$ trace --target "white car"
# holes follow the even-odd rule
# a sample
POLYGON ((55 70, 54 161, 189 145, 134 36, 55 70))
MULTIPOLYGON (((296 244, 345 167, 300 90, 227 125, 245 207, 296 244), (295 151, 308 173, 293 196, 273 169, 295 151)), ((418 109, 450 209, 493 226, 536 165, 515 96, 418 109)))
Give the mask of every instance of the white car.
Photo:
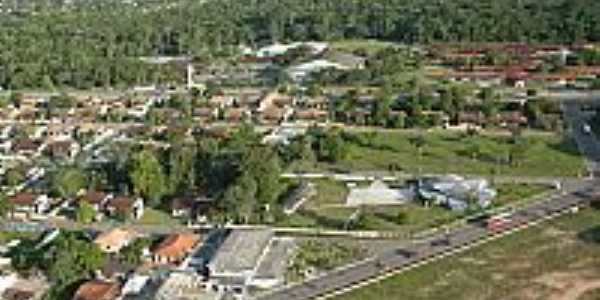
POLYGON ((582 128, 583 132, 586 134, 591 134, 592 132, 591 126, 588 124, 584 124, 582 128))

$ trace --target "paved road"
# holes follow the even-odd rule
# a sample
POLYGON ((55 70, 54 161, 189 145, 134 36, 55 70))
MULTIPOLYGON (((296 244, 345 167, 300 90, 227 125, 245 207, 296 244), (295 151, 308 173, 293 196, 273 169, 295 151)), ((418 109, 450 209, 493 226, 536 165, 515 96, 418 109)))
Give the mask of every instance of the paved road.
POLYGON ((568 100, 563 102, 562 107, 565 119, 568 122, 571 135, 575 140, 580 150, 585 156, 587 160, 588 171, 593 174, 600 175, 600 143, 596 138, 594 134, 588 134, 583 131, 583 127, 587 120, 586 121, 587 116, 581 111, 581 104, 577 102, 568 100))

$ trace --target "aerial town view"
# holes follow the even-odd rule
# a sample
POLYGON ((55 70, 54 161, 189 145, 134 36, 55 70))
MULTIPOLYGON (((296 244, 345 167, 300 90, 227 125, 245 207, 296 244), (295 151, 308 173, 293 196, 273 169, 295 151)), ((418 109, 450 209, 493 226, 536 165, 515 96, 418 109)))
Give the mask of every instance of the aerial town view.
POLYGON ((600 0, 43 0, 0 0, 0 300, 497 300, 600 300, 600 0))

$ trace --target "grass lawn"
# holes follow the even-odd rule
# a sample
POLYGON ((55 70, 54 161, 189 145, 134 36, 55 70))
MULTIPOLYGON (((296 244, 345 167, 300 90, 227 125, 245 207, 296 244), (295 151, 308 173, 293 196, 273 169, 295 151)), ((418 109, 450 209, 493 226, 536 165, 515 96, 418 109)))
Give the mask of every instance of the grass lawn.
POLYGON ((138 225, 180 225, 181 223, 179 220, 174 218, 169 214, 165 212, 151 208, 146 208, 143 215, 140 219, 133 222, 138 225))
MULTIPOLYGON (((412 142, 419 134, 411 132, 392 131, 394 132, 380 132, 372 134, 358 133, 351 134, 352 139, 348 143, 348 156, 335 164, 323 163, 318 163, 315 169, 331 171, 369 171, 376 170, 383 171, 388 170, 391 165, 395 165, 402 171, 412 173, 445 173, 490 175, 494 174, 503 175, 533 176, 540 177, 555 176, 574 177, 582 174, 584 170, 584 162, 572 141, 564 141, 561 136, 547 135, 526 135, 525 139, 528 146, 522 156, 511 165, 507 163, 509 151, 513 146, 509 141, 509 136, 497 135, 490 136, 484 135, 469 137, 457 132, 437 131, 423 133, 424 143, 421 156, 412 142), (474 157, 471 152, 475 148, 480 153, 474 157)), ((298 170, 298 166, 293 166, 293 170, 298 170)))
POLYGON ((30 239, 37 238, 39 235, 35 233, 21 232, 16 232, 0 231, 0 244, 8 243, 9 242, 13 240, 20 239, 30 239))
POLYGON ((436 300, 459 299, 473 300, 498 299, 598 299, 600 278, 600 211, 588 209, 576 215, 570 215, 507 237, 455 256, 404 273, 336 298, 340 300, 395 299, 421 299, 436 300))
POLYGON ((530 198, 534 196, 549 192, 553 190, 551 187, 543 185, 514 184, 500 184, 496 186, 498 192, 498 196, 494 202, 495 205, 500 206, 520 201, 530 198))

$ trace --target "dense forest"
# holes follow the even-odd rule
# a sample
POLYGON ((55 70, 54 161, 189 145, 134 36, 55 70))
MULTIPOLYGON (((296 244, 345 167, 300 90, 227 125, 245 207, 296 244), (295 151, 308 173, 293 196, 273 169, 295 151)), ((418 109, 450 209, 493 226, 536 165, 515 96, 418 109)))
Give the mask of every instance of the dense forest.
POLYGON ((600 41, 600 2, 595 0, 479 0, 369 0, 209 0, 205 1, 155 1, 155 6, 142 6, 119 4, 114 1, 81 2, 86 4, 68 8, 49 5, 33 10, 3 15, 0 19, 0 87, 13 89, 67 87, 83 88, 167 82, 175 80, 176 72, 173 66, 144 64, 139 60, 139 56, 160 55, 191 55, 199 59, 209 59, 233 54, 238 44, 257 45, 276 40, 334 40, 350 38, 372 38, 407 43, 507 41, 557 43, 572 43, 584 41, 600 41))

